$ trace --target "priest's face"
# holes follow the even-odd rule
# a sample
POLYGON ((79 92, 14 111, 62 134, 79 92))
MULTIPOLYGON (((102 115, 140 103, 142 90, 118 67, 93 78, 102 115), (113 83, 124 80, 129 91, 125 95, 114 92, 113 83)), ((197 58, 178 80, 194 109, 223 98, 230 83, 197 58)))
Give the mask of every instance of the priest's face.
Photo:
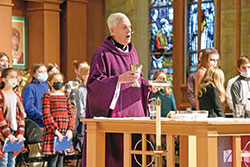
POLYGON ((111 35, 114 39, 115 40, 119 43, 123 45, 126 45, 130 43, 131 41, 131 24, 128 18, 123 18, 122 20, 118 21, 116 25, 114 27, 110 27, 110 31, 111 35))

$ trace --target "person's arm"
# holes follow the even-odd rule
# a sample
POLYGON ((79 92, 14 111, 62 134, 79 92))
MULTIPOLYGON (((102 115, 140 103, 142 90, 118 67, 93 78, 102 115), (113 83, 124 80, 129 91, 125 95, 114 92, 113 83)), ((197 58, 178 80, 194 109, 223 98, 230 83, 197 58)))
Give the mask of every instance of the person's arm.
POLYGON ((195 83, 195 90, 196 104, 196 110, 199 110, 199 106, 198 95, 198 87, 201 81, 204 76, 206 71, 204 70, 199 69, 196 74, 195 83))
POLYGON ((233 83, 231 89, 232 100, 234 109, 235 109, 235 104, 241 104, 243 100, 243 97, 241 97, 241 92, 242 94, 241 88, 242 86, 240 81, 237 81, 233 83))
POLYGON ((172 111, 176 111, 177 110, 174 96, 173 92, 172 91, 171 96, 172 108, 171 109, 172 111))
POLYGON ((20 134, 23 138, 24 134, 25 128, 25 118, 24 111, 21 101, 21 99, 18 95, 17 99, 18 103, 17 101, 18 105, 17 104, 18 108, 18 114, 19 120, 18 118, 19 124, 18 133, 18 137, 20 134))
POLYGON ((51 129, 54 134, 58 128, 57 124, 54 120, 51 114, 50 106, 51 108, 50 101, 50 97, 49 97, 50 95, 46 93, 45 93, 42 98, 42 109, 43 117, 43 121, 45 128, 50 129, 51 129))
POLYGON ((69 98, 67 98, 67 108, 69 119, 68 130, 69 130, 73 131, 74 129, 75 121, 73 109, 72 110, 71 102, 69 98))
POLYGON ((190 103, 194 109, 196 108, 196 104, 195 91, 195 75, 194 73, 190 73, 187 81, 187 98, 190 103))
POLYGON ((7 123, 4 117, 3 113, 3 109, 1 106, 0 111, 0 115, 1 129, 2 134, 6 137, 9 137, 7 136, 12 135, 11 132, 10 128, 7 123))
POLYGON ((33 91, 31 87, 28 86, 24 89, 23 94, 23 102, 25 111, 29 118, 31 118, 33 120, 38 120, 38 119, 42 120, 42 113, 36 108, 35 103, 34 95, 33 91))
POLYGON ((77 116, 78 114, 79 118, 84 118, 81 116, 85 116, 86 106, 86 93, 88 92, 81 92, 85 90, 81 89, 80 87, 76 94, 76 98, 77 112, 77 116))
POLYGON ((234 80, 230 79, 227 84, 226 91, 226 101, 230 109, 234 111, 234 107, 232 99, 231 91, 231 87, 233 83, 233 81, 234 80))

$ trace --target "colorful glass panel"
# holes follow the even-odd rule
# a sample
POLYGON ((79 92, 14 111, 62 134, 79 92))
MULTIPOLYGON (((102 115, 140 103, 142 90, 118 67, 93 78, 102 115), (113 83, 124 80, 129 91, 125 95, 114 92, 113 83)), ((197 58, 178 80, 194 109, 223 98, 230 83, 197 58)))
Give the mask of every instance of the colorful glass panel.
MULTIPOLYGON (((152 61, 151 68, 152 66, 151 70, 151 74, 150 76, 151 80, 154 73, 155 72, 161 69, 162 70, 163 70, 170 75, 171 74, 172 76, 173 72, 173 58, 172 54, 165 55, 159 54, 153 54, 155 55, 151 55, 151 63, 152 61)), ((173 80, 168 80, 171 81, 173 80)))
POLYGON ((151 0, 150 5, 153 7, 158 7, 163 6, 172 5, 173 1, 174 0, 151 0))
POLYGON ((201 4, 201 24, 201 49, 208 48, 213 48, 214 46, 214 32, 215 14, 215 7, 213 2, 206 2, 201 4))
POLYGON ((198 47, 197 42, 198 44, 198 17, 197 19, 198 15, 197 13, 198 7, 198 5, 196 4, 190 4, 189 11, 188 29, 188 50, 191 51, 197 51, 198 47))
POLYGON ((150 41, 150 51, 153 52, 168 52, 172 51, 173 44, 172 40, 173 36, 173 16, 174 18, 173 7, 171 6, 167 7, 157 8, 152 8, 150 9, 151 17, 150 27, 151 31, 150 41))

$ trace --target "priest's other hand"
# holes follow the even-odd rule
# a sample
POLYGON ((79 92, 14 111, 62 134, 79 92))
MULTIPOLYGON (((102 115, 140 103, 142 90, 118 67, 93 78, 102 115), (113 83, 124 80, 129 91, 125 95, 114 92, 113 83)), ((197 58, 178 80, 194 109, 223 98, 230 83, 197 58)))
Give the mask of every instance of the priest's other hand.
POLYGON ((119 85, 121 83, 132 83, 136 81, 140 78, 140 75, 138 71, 128 71, 124 73, 120 75, 119 76, 118 81, 119 85))

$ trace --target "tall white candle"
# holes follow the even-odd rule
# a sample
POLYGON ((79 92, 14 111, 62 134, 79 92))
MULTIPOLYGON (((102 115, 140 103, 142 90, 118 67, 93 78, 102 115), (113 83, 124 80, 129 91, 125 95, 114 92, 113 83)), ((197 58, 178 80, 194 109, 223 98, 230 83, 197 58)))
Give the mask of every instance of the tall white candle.
POLYGON ((156 146, 161 146, 161 102, 159 98, 157 99, 156 112, 156 146))

